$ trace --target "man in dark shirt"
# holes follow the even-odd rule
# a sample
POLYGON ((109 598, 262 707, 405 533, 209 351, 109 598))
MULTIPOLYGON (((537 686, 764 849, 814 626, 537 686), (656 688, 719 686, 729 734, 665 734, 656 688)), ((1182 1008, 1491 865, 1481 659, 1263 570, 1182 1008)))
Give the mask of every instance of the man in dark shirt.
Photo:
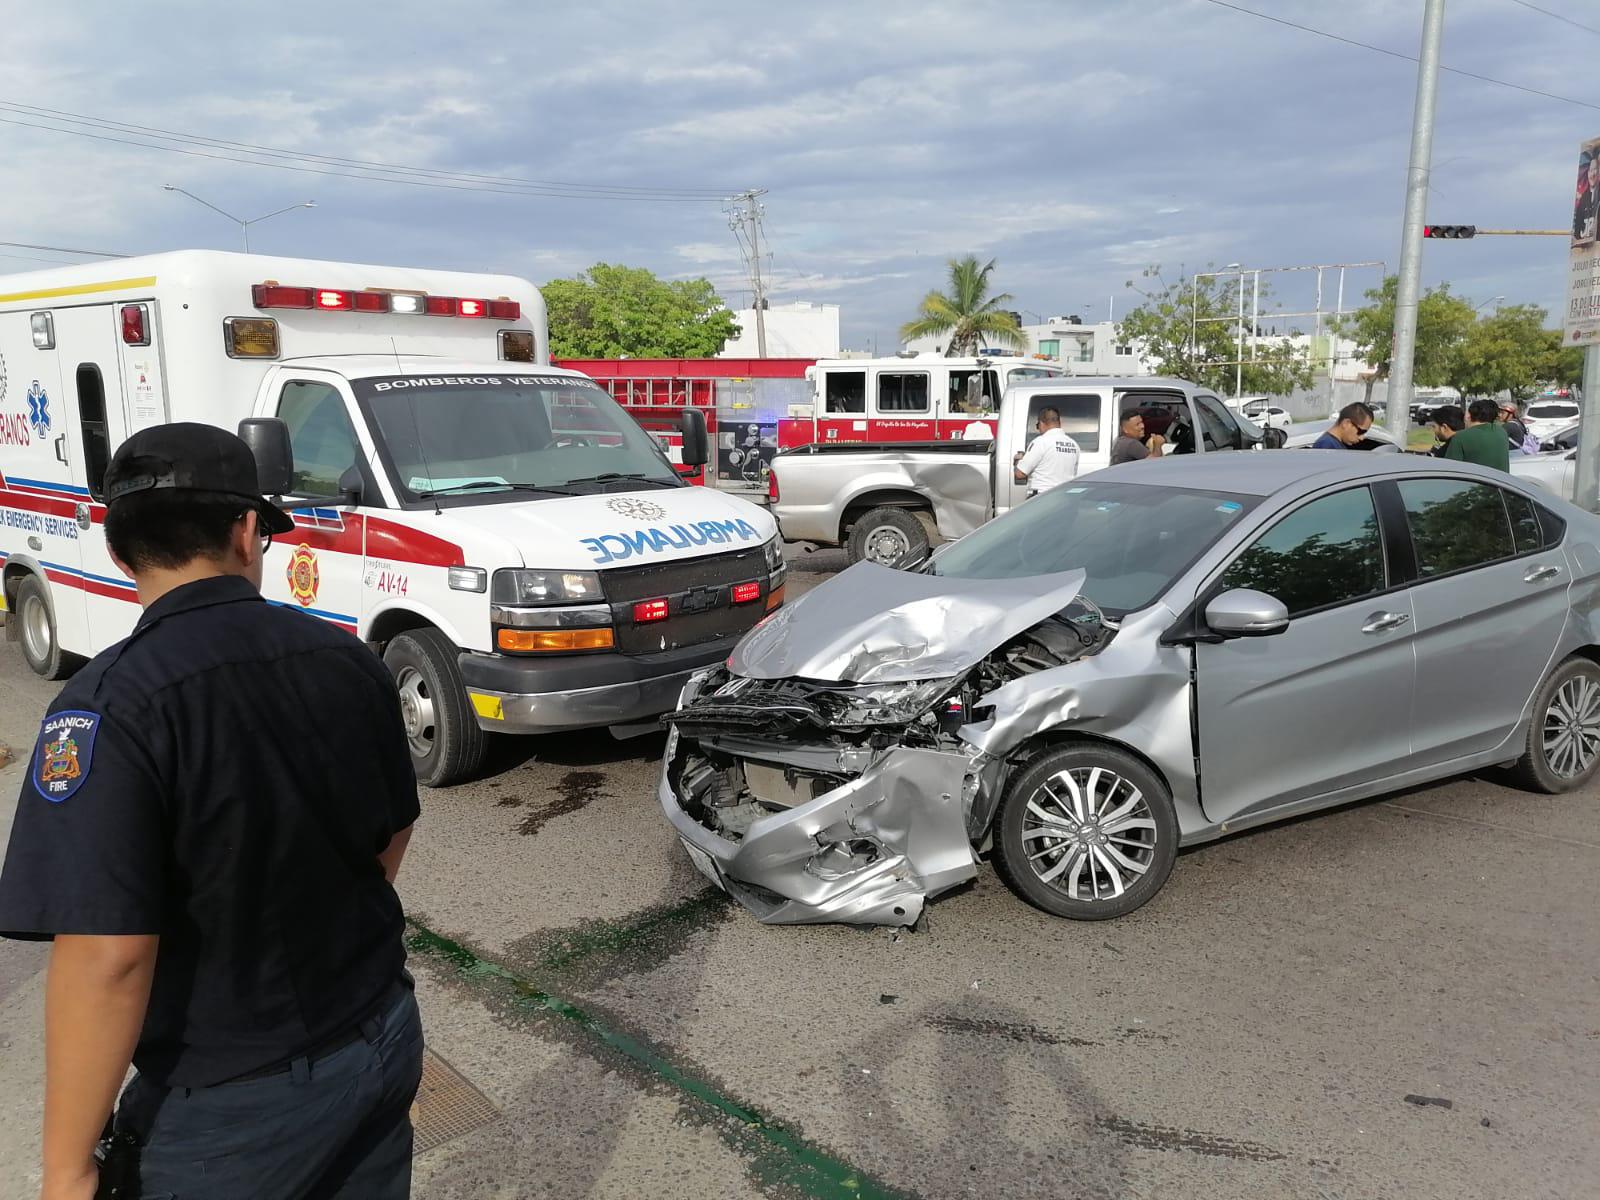
POLYGON ((1473 400, 1466 409, 1465 428, 1451 431, 1447 436, 1447 443, 1443 458, 1470 462, 1508 472, 1510 468, 1508 440, 1497 420, 1498 410, 1494 402, 1489 400, 1473 400))
POLYGON ((1131 411, 1123 415, 1119 429, 1119 434, 1114 443, 1110 457, 1110 465, 1143 460, 1153 455, 1159 456, 1165 440, 1159 435, 1153 435, 1146 440, 1143 415, 1136 411, 1131 411))
POLYGON ((107 468, 105 537, 119 565, 135 580, 143 614, 133 634, 86 665, 48 709, 23 787, 0 883, 0 934, 54 941, 47 979, 43 1196, 89 1200, 97 1184, 92 1152, 131 1060, 137 1071, 117 1106, 116 1128, 141 1140, 141 1194, 192 1197, 403 1197, 409 1191, 412 1101, 421 1075, 422 1035, 404 959, 402 911, 392 885, 419 808, 397 698, 385 669, 360 641, 314 617, 265 603, 259 592, 267 545, 294 522, 261 497, 251 451, 234 435, 204 425, 173 424, 140 431, 124 442, 107 468))
POLYGON ((1320 449, 1348 449, 1359 445, 1373 425, 1375 418, 1373 410, 1364 402, 1354 402, 1341 409, 1333 425, 1315 440, 1309 448, 1320 449))

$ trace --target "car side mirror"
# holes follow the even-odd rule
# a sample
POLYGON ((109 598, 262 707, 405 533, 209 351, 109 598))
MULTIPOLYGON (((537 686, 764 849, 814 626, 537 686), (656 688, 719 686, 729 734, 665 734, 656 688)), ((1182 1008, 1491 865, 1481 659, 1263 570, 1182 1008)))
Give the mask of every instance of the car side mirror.
POLYGON ((680 427, 682 435, 681 457, 683 465, 687 467, 702 467, 709 461, 709 450, 707 428, 704 414, 697 409, 687 408, 680 414, 680 427))
POLYGON ((1206 624, 1212 632, 1227 638, 1270 636, 1284 632, 1291 624, 1287 608, 1279 599, 1253 589, 1235 588, 1218 595, 1207 604, 1204 613, 1206 624))
POLYGON ((238 435, 250 449, 255 459, 259 488, 263 496, 275 496, 290 493, 293 481, 293 455, 290 435, 286 424, 280 418, 257 417, 243 419, 239 424, 238 435))

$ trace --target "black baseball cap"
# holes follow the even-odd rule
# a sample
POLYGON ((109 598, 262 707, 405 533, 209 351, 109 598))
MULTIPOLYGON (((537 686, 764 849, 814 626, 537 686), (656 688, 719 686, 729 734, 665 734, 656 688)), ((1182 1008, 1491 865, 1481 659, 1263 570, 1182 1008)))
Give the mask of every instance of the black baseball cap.
POLYGON ((134 433, 116 450, 104 476, 104 493, 108 506, 127 496, 160 489, 202 491, 236 497, 260 513, 262 528, 274 534, 285 534, 296 528, 290 516, 261 495, 255 457, 243 439, 221 428, 198 423, 180 422, 151 427, 134 433))

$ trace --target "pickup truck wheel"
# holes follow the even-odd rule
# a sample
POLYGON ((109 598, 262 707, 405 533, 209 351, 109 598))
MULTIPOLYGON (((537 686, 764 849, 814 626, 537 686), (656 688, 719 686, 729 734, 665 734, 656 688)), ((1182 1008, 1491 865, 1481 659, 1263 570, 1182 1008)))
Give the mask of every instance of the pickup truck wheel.
POLYGON ((927 556, 929 542, 926 530, 915 514, 903 508, 880 507, 869 511, 857 519, 851 531, 847 545, 848 556, 851 562, 869 561, 894 568, 927 556))
POLYGON ((440 631, 432 629, 417 629, 393 638, 383 657, 399 692, 401 713, 415 774, 424 787, 443 787, 473 775, 481 766, 488 750, 488 734, 481 728, 468 699, 457 665, 459 651, 440 631))

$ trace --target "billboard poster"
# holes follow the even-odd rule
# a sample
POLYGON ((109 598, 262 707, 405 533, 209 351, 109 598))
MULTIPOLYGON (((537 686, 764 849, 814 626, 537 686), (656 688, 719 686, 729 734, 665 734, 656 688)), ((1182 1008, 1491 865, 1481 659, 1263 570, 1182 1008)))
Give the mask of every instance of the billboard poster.
POLYGON ((1600 344, 1600 137, 1586 142, 1580 147, 1572 213, 1572 232, 1563 325, 1564 342, 1569 345, 1600 344))

